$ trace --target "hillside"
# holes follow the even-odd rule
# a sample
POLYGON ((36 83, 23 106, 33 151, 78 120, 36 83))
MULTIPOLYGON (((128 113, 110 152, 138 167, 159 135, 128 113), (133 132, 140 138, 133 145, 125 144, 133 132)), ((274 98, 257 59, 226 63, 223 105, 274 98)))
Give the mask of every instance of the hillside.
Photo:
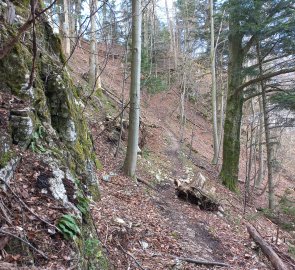
MULTIPOLYGON (((283 134, 277 156, 280 162, 279 173, 275 173, 276 207, 271 212, 268 208, 267 176, 258 187, 250 185, 251 197, 247 199, 245 190, 248 164, 249 124, 251 118, 249 104, 245 104, 241 126, 241 146, 239 165, 238 187, 235 193, 224 186, 219 176, 222 163, 222 156, 217 165, 212 165, 213 149, 211 117, 211 80, 208 59, 188 59, 183 54, 178 67, 171 67, 165 42, 166 32, 159 36, 159 42, 154 44, 159 59, 152 59, 150 65, 146 64, 140 78, 143 83, 141 89, 139 144, 136 178, 127 177, 122 170, 126 154, 129 123, 130 55, 125 62, 125 48, 117 43, 96 43, 97 60, 102 86, 90 87, 90 59, 93 55, 90 42, 81 35, 75 42, 69 38, 55 33, 46 13, 42 13, 43 1, 30 2, 0 0, 0 192, 0 270, 47 270, 136 270, 230 269, 234 270, 279 269, 274 267, 273 257, 269 258, 250 234, 254 226, 260 236, 276 254, 275 260, 281 259, 289 270, 295 269, 294 180, 294 160, 292 144, 294 133, 292 127, 283 134), (182 91, 183 84, 178 81, 182 71, 191 80, 187 80, 191 93, 186 95, 182 91), (77 47, 67 57, 65 43, 66 39, 77 47), (181 109, 185 114, 185 120, 181 126, 181 109), (35 24, 33 28, 24 28, 28 23, 35 24)), ((252 174, 256 174, 259 161, 255 155, 252 174)))
MULTIPOLYGON (((186 104, 187 121, 183 145, 179 141, 179 96, 175 89, 151 95, 143 90, 141 118, 142 124, 141 153, 139 161, 138 175, 139 181, 136 183, 124 176, 121 171, 125 153, 126 135, 118 157, 114 157, 118 136, 118 119, 108 128, 104 117, 110 115, 113 120, 120 112, 120 108, 116 101, 121 95, 121 81, 123 70, 120 59, 110 57, 102 74, 104 93, 112 98, 106 99, 103 95, 93 97, 93 103, 104 108, 103 113, 96 114, 89 104, 86 114, 92 130, 96 151, 104 167, 99 173, 102 196, 101 201, 92 205, 93 212, 98 225, 101 240, 107 249, 115 269, 138 268, 137 261, 145 269, 209 269, 207 268, 175 260, 172 256, 195 258, 223 262, 231 266, 225 269, 271 269, 271 265, 265 257, 253 247, 253 243, 250 238, 245 227, 249 221, 270 241, 276 237, 277 226, 256 210, 254 204, 247 207, 245 215, 243 207, 243 194, 233 194, 220 184, 217 168, 210 163, 213 154, 211 136, 211 125, 205 115, 207 105, 203 102, 191 103, 186 104), (177 179, 187 180, 197 177, 200 172, 207 178, 224 210, 220 212, 203 211, 197 206, 178 199, 175 193, 173 181, 177 179), (191 152, 190 147, 192 129, 194 133, 191 152)), ((81 48, 76 50, 72 61, 72 72, 81 76, 87 69, 87 57, 81 48), (79 66, 79 71, 74 67, 79 66)), ((291 235, 280 230, 279 241, 291 239, 291 235)), ((282 182, 282 191, 293 182, 282 182)), ((127 82, 124 96, 127 101, 129 86, 127 82)), ((288 248, 286 244, 280 243, 280 248, 286 252, 288 248)), ((203 88, 200 93, 206 93, 209 89, 203 88)), ((105 55, 101 53, 100 57, 102 62, 105 55)), ((246 161, 242 157, 241 164, 246 161)), ((241 170, 241 179, 244 171, 241 170)))

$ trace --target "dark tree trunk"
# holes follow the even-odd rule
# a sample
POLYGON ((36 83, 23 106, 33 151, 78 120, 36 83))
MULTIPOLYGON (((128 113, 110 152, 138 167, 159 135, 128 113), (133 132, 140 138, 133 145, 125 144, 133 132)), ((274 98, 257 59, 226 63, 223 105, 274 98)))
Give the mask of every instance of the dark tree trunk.
POLYGON ((243 92, 238 88, 242 83, 243 76, 242 75, 242 71, 244 54, 242 46, 242 35, 239 31, 239 23, 234 18, 235 14, 232 14, 230 20, 229 51, 228 81, 228 90, 226 112, 224 127, 223 154, 223 163, 220 175, 222 179, 223 184, 231 190, 236 190, 236 184, 238 179, 240 147, 240 128, 242 116, 243 98, 243 92))

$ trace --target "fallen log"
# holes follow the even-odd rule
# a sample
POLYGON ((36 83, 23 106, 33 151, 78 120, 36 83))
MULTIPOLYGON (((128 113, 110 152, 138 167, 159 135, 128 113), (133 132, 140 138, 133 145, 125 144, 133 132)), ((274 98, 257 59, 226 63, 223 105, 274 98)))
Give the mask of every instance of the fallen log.
POLYGON ((210 194, 210 189, 206 187, 206 183, 207 181, 205 177, 202 175, 200 173, 196 180, 192 180, 194 181, 188 183, 178 180, 174 180, 175 187, 176 189, 176 193, 179 198, 187 201, 193 204, 195 204, 199 206, 201 210, 212 211, 218 211, 220 205, 216 199, 210 194))
POLYGON ((259 233, 252 225, 248 224, 247 226, 247 230, 250 235, 253 239, 260 247, 262 251, 268 258, 276 270, 287 270, 289 269, 283 262, 277 254, 269 244, 263 239, 259 233))

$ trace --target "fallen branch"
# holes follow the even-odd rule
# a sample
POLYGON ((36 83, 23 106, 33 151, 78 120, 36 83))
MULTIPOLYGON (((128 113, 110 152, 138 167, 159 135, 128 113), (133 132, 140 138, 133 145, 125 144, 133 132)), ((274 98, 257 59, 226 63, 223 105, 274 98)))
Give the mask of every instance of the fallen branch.
POLYGON ((294 259, 288 254, 278 249, 278 247, 273 244, 271 245, 274 250, 284 262, 291 266, 291 269, 295 269, 295 259, 294 259))
POLYGON ((1 178, 0 179, 1 184, 4 184, 9 190, 13 195, 21 204, 22 205, 33 215, 41 221, 49 226, 54 228, 58 231, 61 231, 53 224, 52 224, 41 217, 31 210, 23 200, 17 195, 5 181, 1 178))
MULTIPOLYGON (((0 50, 0 60, 4 58, 7 54, 8 55, 15 45, 19 40, 22 34, 30 28, 32 23, 44 13, 48 10, 53 7, 53 6, 57 1, 58 0, 54 0, 48 7, 44 9, 40 12, 36 12, 34 18, 31 18, 25 22, 19 29, 16 35, 14 36, 8 41, 4 44, 0 50)), ((40 2, 36 1, 36 4, 40 2)))
POLYGON ((160 254, 153 254, 153 256, 166 256, 177 260, 184 261, 189 263, 193 263, 199 265, 216 266, 226 267, 230 267, 231 266, 227 264, 222 262, 214 261, 210 261, 201 259, 197 259, 186 257, 179 257, 174 255, 166 254, 158 253, 160 254))
POLYGON ((137 260, 131 253, 127 251, 118 243, 118 244, 120 248, 123 252, 124 253, 133 259, 133 260, 136 264, 141 270, 145 270, 137 260))
POLYGON ((175 259, 183 261, 190 263, 193 263, 199 265, 205 265, 216 266, 229 267, 231 266, 225 263, 214 261, 210 261, 194 259, 193 258, 181 257, 173 256, 175 259))
POLYGON ((114 126, 116 119, 117 121, 117 117, 118 119, 128 107, 130 103, 130 101, 128 101, 128 102, 123 108, 118 115, 113 118, 115 119, 112 119, 112 120, 108 122, 104 122, 103 124, 99 126, 99 128, 103 125, 105 125, 107 128, 103 129, 99 134, 98 133, 94 139, 94 141, 106 131, 107 129, 108 128, 113 124, 114 126))
POLYGON ((269 259, 272 264, 276 270, 285 270, 289 269, 287 267, 280 258, 270 245, 263 239, 256 229, 252 225, 248 224, 247 226, 247 230, 250 235, 253 239, 260 247, 262 251, 269 259))
POLYGON ((146 185, 150 188, 156 191, 156 190, 150 183, 145 180, 141 178, 137 177, 137 181, 142 183, 146 185))
POLYGON ((19 240, 27 245, 36 252, 40 255, 47 260, 49 259, 44 253, 36 248, 30 243, 22 238, 17 236, 16 235, 6 231, 4 231, 0 229, 0 233, 13 237, 19 240))

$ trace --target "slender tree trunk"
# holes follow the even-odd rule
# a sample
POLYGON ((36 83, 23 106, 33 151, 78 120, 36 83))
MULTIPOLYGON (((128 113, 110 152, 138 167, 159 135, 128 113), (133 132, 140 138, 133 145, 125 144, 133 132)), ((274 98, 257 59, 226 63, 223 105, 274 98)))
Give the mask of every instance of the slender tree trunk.
POLYGON ((64 42, 64 38, 63 27, 64 23, 63 6, 63 2, 59 1, 57 1, 56 5, 56 9, 57 11, 59 24, 58 27, 58 31, 60 36, 62 40, 62 42, 64 42))
POLYGON ((148 32, 149 28, 149 14, 150 12, 149 7, 147 7, 145 13, 143 15, 143 47, 146 51, 147 55, 148 58, 149 56, 149 50, 148 52, 149 44, 148 32))
POLYGON ((95 14, 94 13, 96 9, 97 0, 90 0, 90 10, 91 16, 90 20, 91 28, 90 46, 89 67, 89 84, 92 89, 97 88, 95 89, 101 88, 101 85, 100 76, 98 76, 98 67, 97 62, 98 60, 97 51, 96 31, 96 27, 95 14))
POLYGON ((69 9, 68 0, 63 0, 63 13, 64 17, 63 24, 63 35, 64 51, 67 56, 71 55, 70 54, 71 49, 70 44, 70 36, 69 19, 69 9))
POLYGON ((219 140, 218 146, 217 164, 220 157, 220 155, 222 143, 223 134, 224 120, 224 89, 222 89, 221 94, 221 100, 220 111, 219 128, 219 136, 218 140, 219 140))
POLYGON ((239 31, 239 22, 235 20, 236 14, 230 14, 230 22, 229 26, 230 30, 229 39, 229 54, 228 77, 228 88, 226 112, 224 127, 223 150, 223 163, 220 176, 224 185, 235 192, 238 179, 239 167, 240 145, 240 128, 242 116, 243 98, 243 92, 236 89, 242 84, 243 75, 242 77, 242 69, 244 54, 242 47, 242 36, 239 31))
POLYGON ((262 100, 260 96, 259 98, 259 106, 260 110, 259 125, 258 144, 259 144, 258 148, 259 162, 258 172, 256 180, 255 186, 258 187, 261 185, 264 175, 264 169, 263 150, 263 130, 264 132, 263 125, 263 114, 264 116, 263 109, 262 100))
MULTIPOLYGON (((274 209, 274 198, 275 194, 274 194, 273 173, 273 154, 270 136, 269 121, 269 116, 267 112, 267 107, 266 92, 265 85, 264 81, 261 81, 262 99, 262 103, 264 119, 265 143, 266 147, 267 160, 268 182, 268 188, 269 192, 268 197, 268 203, 269 209, 274 209)), ((263 70, 261 57, 260 52, 260 45, 258 40, 257 45, 257 52, 260 75, 260 76, 263 75, 263 70)))
MULTIPOLYGON (((170 53, 173 53, 174 55, 174 68, 178 67, 177 66, 177 49, 175 37, 175 33, 173 29, 173 25, 170 16, 170 14, 168 5, 167 0, 165 0, 165 7, 166 11, 167 21, 168 26, 170 35, 170 53)), ((170 58, 169 56, 169 60, 170 61, 170 58)), ((169 64, 171 63, 169 62, 169 64)))
POLYGON ((255 115, 253 103, 253 98, 250 102, 251 112, 250 134, 249 153, 248 159, 246 179, 245 183, 246 189, 246 203, 249 201, 250 197, 250 190, 251 176, 253 160, 253 152, 254 144, 253 145, 254 138, 254 119, 255 115))
POLYGON ((75 33, 78 38, 81 22, 81 15, 82 5, 81 0, 76 0, 75 4, 76 6, 76 12, 75 16, 76 14, 75 21, 75 33))
POLYGON ((217 113, 217 108, 216 87, 216 75, 215 54, 215 45, 214 24, 214 10, 213 0, 209 0, 210 4, 210 24, 211 40, 210 51, 211 69, 212 87, 211 91, 212 105, 212 114, 213 136, 213 147, 214 153, 213 157, 212 164, 217 165, 218 155, 219 144, 218 139, 218 134, 217 113))
POLYGON ((139 135, 139 127, 140 105, 140 84, 141 62, 141 27, 142 23, 141 4, 141 0, 132 0, 132 15, 133 13, 132 22, 132 52, 131 75, 130 101, 129 125, 128 142, 127 151, 125 160, 124 165, 124 171, 128 176, 135 177, 136 169, 139 135))

